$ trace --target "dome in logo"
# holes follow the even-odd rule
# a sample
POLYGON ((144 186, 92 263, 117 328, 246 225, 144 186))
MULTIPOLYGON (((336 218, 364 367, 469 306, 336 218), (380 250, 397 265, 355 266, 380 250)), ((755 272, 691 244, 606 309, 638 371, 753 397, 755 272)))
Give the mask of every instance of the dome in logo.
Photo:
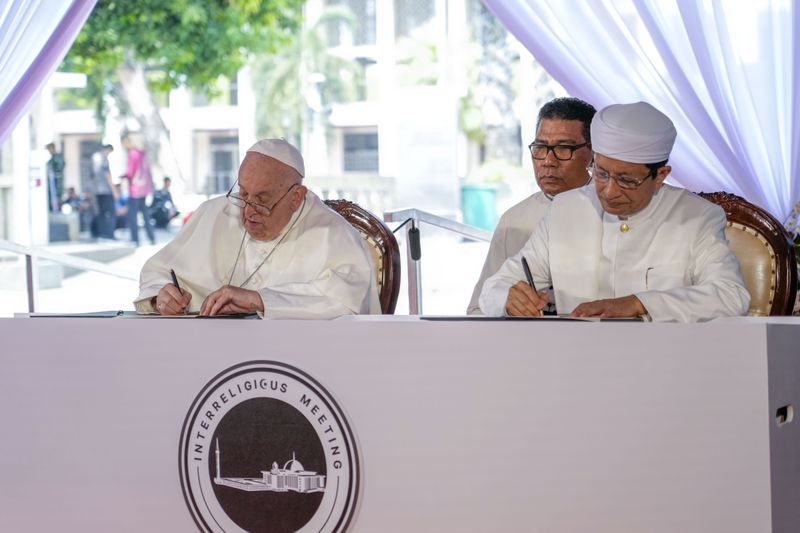
POLYGON ((180 440, 181 483, 188 507, 197 525, 204 531, 321 532, 344 531, 351 522, 358 502, 360 464, 352 431, 339 406, 320 384, 302 371, 281 363, 266 361, 255 361, 229 368, 211 380, 198 395, 187 414, 180 440))
POLYGON ((284 471, 296 472, 300 472, 304 471, 304 468, 300 462, 293 458, 292 460, 288 461, 284 467, 284 471))

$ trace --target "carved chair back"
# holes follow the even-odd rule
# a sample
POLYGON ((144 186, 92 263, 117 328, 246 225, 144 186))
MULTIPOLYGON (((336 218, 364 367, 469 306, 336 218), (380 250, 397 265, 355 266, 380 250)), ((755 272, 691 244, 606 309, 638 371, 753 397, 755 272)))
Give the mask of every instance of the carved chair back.
POLYGON ((384 222, 365 209, 354 203, 347 200, 337 199, 335 200, 324 200, 326 204, 344 218, 357 229, 366 242, 373 256, 380 303, 383 314, 393 314, 396 306, 400 287, 400 254, 398 244, 393 234, 384 222))
POLYGON ((723 192, 700 193, 700 196, 722 207, 727 217, 726 236, 733 252, 739 261, 745 284, 751 296, 751 302, 748 316, 791 315, 794 305, 797 287, 797 268, 793 246, 788 234, 781 223, 765 210, 750 203, 738 196, 723 192))

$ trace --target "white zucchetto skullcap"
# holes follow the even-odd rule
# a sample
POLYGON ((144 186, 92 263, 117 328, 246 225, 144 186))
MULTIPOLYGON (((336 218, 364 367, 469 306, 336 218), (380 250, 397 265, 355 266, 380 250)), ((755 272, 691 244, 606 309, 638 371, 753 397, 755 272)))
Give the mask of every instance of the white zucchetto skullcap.
POLYGON ((298 150, 284 139, 262 139, 249 148, 246 152, 255 152, 275 159, 294 169, 299 173, 301 177, 304 177, 304 163, 303 158, 298 150))
POLYGON ((629 104, 616 104, 608 106, 596 113, 591 124, 591 142, 593 151, 598 154, 625 162, 646 164, 657 163, 668 159, 677 135, 673 122, 664 114, 645 101, 629 104))

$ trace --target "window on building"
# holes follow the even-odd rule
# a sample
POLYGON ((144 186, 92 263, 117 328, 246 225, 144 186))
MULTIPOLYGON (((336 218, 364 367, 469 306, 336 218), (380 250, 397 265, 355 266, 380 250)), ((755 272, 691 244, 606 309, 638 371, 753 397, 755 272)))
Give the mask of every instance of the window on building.
MULTIPOLYGON (((372 45, 376 43, 376 0, 327 0, 327 6, 337 6, 342 5, 348 7, 355 17, 355 26, 350 29, 353 45, 372 45)), ((339 46, 345 44, 350 44, 345 42, 344 35, 346 29, 343 23, 339 21, 330 21, 326 27, 329 46, 339 46)))
POLYGON ((432 19, 435 13, 435 3, 430 0, 394 0, 395 16, 395 38, 411 37, 413 31, 427 22, 432 19))
POLYGON ((238 162, 236 161, 238 149, 238 137, 234 136, 218 136, 209 138, 211 157, 211 172, 207 184, 207 194, 222 194, 227 192, 233 184, 236 178, 238 162))
POLYGON ((238 80, 239 79, 235 78, 230 81, 229 87, 228 98, 228 105, 233 106, 238 106, 238 80))
POLYGON ((344 172, 377 172, 379 168, 378 149, 378 137, 377 133, 344 133, 344 172))
POLYGON ((79 192, 93 191, 92 174, 93 176, 92 163, 92 158, 93 154, 101 150, 103 144, 98 140, 93 140, 81 140, 79 144, 79 155, 80 183, 79 192))

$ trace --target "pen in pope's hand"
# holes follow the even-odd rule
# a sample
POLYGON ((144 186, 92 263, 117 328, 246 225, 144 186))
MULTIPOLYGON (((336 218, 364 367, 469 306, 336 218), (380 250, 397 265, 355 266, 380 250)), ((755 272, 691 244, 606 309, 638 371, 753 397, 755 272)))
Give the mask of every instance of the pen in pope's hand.
POLYGON ((525 257, 523 256, 521 261, 526 278, 529 285, 533 290, 534 292, 538 292, 533 281, 532 275, 527 261, 525 257))
POLYGON ((173 269, 170 269, 171 279, 172 277, 172 282, 174 285, 179 291, 182 295, 183 292, 178 282, 178 280, 176 275, 173 269))

